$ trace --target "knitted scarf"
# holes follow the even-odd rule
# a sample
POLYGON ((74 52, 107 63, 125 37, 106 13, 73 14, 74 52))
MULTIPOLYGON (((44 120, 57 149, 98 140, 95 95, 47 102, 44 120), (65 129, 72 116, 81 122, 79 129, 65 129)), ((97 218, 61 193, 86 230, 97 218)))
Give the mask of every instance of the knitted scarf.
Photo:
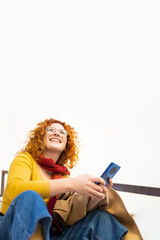
MULTIPOLYGON (((42 156, 40 158, 39 165, 43 168, 47 170, 52 172, 53 174, 53 175, 52 179, 61 179, 62 177, 62 175, 69 175, 70 173, 68 169, 64 166, 59 165, 59 162, 55 163, 52 159, 46 158, 42 156)), ((53 196, 55 197, 51 197, 50 199, 47 207, 49 212, 52 217, 53 222, 52 220, 51 232, 54 234, 54 231, 57 234, 61 234, 62 231, 60 227, 56 222, 53 217, 52 212, 56 201, 58 196, 53 196)))

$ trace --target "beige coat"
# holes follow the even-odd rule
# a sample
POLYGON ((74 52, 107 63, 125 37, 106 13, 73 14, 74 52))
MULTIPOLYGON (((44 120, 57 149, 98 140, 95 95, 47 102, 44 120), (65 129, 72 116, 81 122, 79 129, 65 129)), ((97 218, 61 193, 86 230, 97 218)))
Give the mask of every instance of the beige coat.
MULTIPOLYGON (((60 224, 61 224, 65 226, 69 226, 73 224, 84 217, 87 213, 87 207, 89 199, 87 196, 80 195, 75 193, 64 193, 66 194, 61 194, 56 202, 56 203, 53 210, 53 215, 56 221, 60 224)), ((107 199, 101 200, 95 208, 103 210, 108 212, 114 216, 118 221, 128 229, 128 233, 127 234, 124 238, 124 240, 141 240, 143 239, 137 226, 134 220, 129 213, 128 213, 122 200, 116 191, 109 187, 108 191, 108 195, 107 199)))

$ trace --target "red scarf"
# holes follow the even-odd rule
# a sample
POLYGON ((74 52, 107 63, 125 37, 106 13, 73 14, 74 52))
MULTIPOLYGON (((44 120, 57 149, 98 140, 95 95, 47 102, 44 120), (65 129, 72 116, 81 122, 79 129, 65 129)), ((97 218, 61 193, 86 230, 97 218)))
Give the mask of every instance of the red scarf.
MULTIPOLYGON (((52 159, 46 158, 42 156, 40 158, 39 165, 43 168, 47 170, 52 172, 53 174, 52 180, 53 179, 61 179, 62 177, 62 175, 69 175, 70 173, 68 169, 64 166, 59 165, 59 162, 55 163, 52 159)), ((57 229, 59 234, 62 232, 60 227, 56 222, 53 217, 52 214, 53 209, 58 196, 53 196, 55 197, 51 197, 50 199, 47 207, 49 212, 52 217, 53 220, 51 229, 57 229)), ((57 231, 56 232, 57 234, 57 231)))

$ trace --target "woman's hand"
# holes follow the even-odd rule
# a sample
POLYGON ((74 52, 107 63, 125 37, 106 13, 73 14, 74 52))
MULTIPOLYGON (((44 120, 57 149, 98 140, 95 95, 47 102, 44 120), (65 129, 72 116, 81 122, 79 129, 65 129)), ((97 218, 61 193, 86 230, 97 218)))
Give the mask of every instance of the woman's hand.
MULTIPOLYGON (((50 194, 51 198, 53 196, 59 195, 66 192, 76 192, 80 194, 85 195, 93 199, 93 200, 100 201, 100 200, 105 198, 106 194, 106 189, 105 185, 106 183, 103 178, 99 177, 95 177, 85 174, 84 174, 77 177, 72 178, 54 179, 53 179, 49 181, 50 187, 50 194), (97 184, 95 183, 99 183, 99 185, 97 184)), ((112 184, 112 182, 111 181, 107 187, 110 187, 112 184)))
POLYGON ((94 199, 103 199, 105 196, 104 190, 103 188, 105 185, 106 184, 103 178, 99 177, 95 177, 85 174, 79 176, 78 177, 70 178, 71 184, 71 191, 76 192, 83 195, 86 195, 94 199), (95 183, 97 183, 98 181, 99 185, 95 183))
POLYGON ((98 203, 106 197, 107 199, 108 195, 107 197, 108 192, 108 188, 112 187, 113 185, 112 179, 109 179, 109 182, 106 188, 105 186, 100 184, 101 189, 102 188, 104 196, 103 198, 101 197, 94 198, 90 198, 89 202, 88 203, 87 210, 89 211, 93 210, 98 203))

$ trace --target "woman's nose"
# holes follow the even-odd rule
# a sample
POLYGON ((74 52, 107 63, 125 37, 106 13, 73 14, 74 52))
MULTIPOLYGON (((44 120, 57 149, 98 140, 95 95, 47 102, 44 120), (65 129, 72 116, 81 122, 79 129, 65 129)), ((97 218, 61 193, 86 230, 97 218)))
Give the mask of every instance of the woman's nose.
POLYGON ((59 132, 57 131, 55 131, 54 134, 55 136, 59 136, 59 132))

